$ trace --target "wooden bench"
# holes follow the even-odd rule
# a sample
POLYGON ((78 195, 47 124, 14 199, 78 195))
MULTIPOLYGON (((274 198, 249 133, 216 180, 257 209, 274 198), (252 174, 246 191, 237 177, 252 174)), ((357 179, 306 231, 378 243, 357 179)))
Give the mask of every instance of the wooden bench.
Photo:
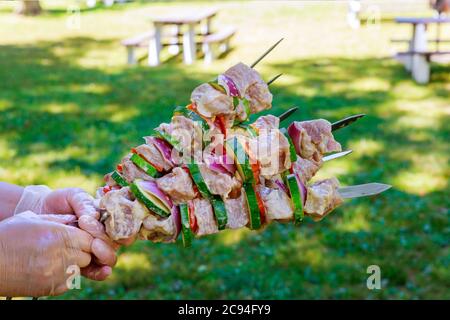
POLYGON ((148 47, 148 44, 150 40, 154 37, 154 31, 149 31, 126 39, 121 42, 122 45, 126 47, 127 51, 127 63, 131 65, 136 64, 137 60, 136 61, 135 50, 137 48, 144 47, 148 47))
MULTIPOLYGON (((202 44, 205 57, 205 63, 209 63, 213 61, 216 56, 216 46, 219 47, 220 54, 230 50, 230 41, 236 32, 236 29, 232 27, 227 27, 215 33, 205 34, 197 33, 198 39, 195 40, 196 44, 202 44)), ((123 40, 121 44, 127 48, 127 63, 133 65, 137 63, 137 60, 135 52, 137 48, 147 48, 150 42, 155 36, 155 32, 152 30, 123 40)), ((184 43, 180 40, 183 34, 175 30, 164 37, 165 41, 160 44, 163 46, 175 46, 179 47, 184 43)), ((178 52, 176 49, 174 52, 178 52)))
MULTIPOLYGON (((135 52, 137 48, 147 48, 151 39, 155 38, 155 33, 153 30, 122 40, 121 44, 126 47, 127 51, 127 63, 131 65, 136 64, 138 59, 136 57, 135 52)), ((177 47, 172 53, 176 54, 179 52, 179 48, 184 43, 180 40, 183 35, 176 29, 165 35, 165 41, 160 44, 164 47, 169 46, 177 47)), ((201 44, 204 42, 200 40, 196 40, 196 44, 201 44)), ((200 33, 198 33, 199 36, 205 36, 200 33)), ((206 35, 206 37, 210 35, 206 35)))
POLYGON ((225 27, 217 32, 204 36, 203 40, 203 44, 204 62, 208 64, 212 62, 217 56, 215 48, 218 45, 220 54, 227 52, 230 48, 230 42, 231 38, 235 35, 236 31, 235 27, 225 27))
POLYGON ((395 55, 396 59, 404 63, 408 71, 410 71, 414 80, 419 83, 424 84, 429 82, 430 74, 430 63, 433 59, 433 57, 444 56, 450 56, 450 51, 408 51, 404 52, 400 52, 395 55))

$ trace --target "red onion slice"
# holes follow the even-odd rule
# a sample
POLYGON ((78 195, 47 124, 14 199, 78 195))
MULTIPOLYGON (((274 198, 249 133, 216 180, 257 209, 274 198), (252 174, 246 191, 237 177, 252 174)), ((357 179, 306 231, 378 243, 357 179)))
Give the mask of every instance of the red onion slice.
POLYGON ((297 183, 299 186, 301 193, 303 204, 304 205, 306 204, 307 196, 307 189, 303 182, 301 180, 298 174, 296 172, 295 174, 295 178, 296 176, 297 183))
POLYGON ((282 189, 285 193, 289 195, 289 191, 285 184, 279 179, 276 179, 275 182, 276 185, 280 187, 280 189, 282 189))
POLYGON ((240 97, 240 93, 236 85, 233 80, 229 77, 223 74, 222 74, 218 76, 218 83, 224 87, 228 95, 232 97, 240 97))
POLYGON ((235 164, 233 158, 226 154, 223 154, 221 157, 221 165, 230 173, 234 175, 237 169, 235 164))
POLYGON ((225 155, 209 155, 205 157, 205 161, 208 165, 209 168, 214 171, 227 174, 234 174, 237 170, 235 165, 231 158, 224 154, 225 155))
POLYGON ((288 133, 292 140, 297 154, 301 154, 301 129, 298 125, 297 127, 297 122, 293 122, 288 128, 288 133))
POLYGON ((164 159, 172 164, 173 164, 172 155, 172 147, 169 143, 164 140, 157 137, 145 137, 146 143, 151 142, 155 145, 155 146, 160 152, 164 159))
POLYGON ((225 174, 228 174, 228 172, 221 164, 215 163, 210 163, 208 166, 208 168, 214 171, 225 174))
POLYGON ((179 206, 173 206, 171 210, 171 217, 173 220, 176 227, 176 231, 171 240, 176 240, 178 236, 181 231, 181 219, 180 215, 179 206))
POLYGON ((150 193, 159 199, 167 208, 169 211, 173 207, 173 203, 171 199, 162 191, 158 188, 157 184, 153 181, 146 181, 142 180, 142 181, 135 182, 139 184, 140 188, 141 187, 146 191, 150 193))

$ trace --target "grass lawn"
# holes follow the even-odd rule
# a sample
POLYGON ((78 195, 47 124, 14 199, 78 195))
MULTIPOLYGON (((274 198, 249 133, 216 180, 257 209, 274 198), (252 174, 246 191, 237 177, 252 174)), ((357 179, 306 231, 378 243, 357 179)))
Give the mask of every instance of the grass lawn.
MULTIPOLYGON (((103 174, 110 171, 124 154, 156 125, 169 119, 173 105, 187 104, 192 88, 239 61, 250 63, 280 37, 286 38, 281 46, 257 67, 267 80, 281 71, 285 74, 271 88, 274 95, 273 112, 277 114, 294 105, 301 107, 296 119, 326 118, 333 121, 355 113, 368 114, 359 122, 335 134, 345 149, 354 149, 353 155, 327 163, 319 177, 336 175, 344 185, 378 181, 392 184, 394 188, 379 197, 358 199, 347 203, 320 223, 306 222, 298 229, 292 225, 275 224, 260 233, 247 230, 229 231, 195 241, 192 249, 184 249, 181 243, 167 245, 138 242, 130 247, 121 249, 118 264, 110 280, 100 283, 83 280, 81 290, 67 293, 61 298, 130 299, 228 298, 261 299, 348 298, 375 299, 450 298, 449 205, 450 65, 432 65, 431 84, 416 85, 401 65, 388 57, 400 47, 389 44, 390 37, 409 37, 410 28, 385 21, 376 25, 363 23, 360 29, 354 30, 346 25, 346 3, 280 2, 229 2, 212 4, 221 9, 216 24, 231 24, 238 28, 233 50, 224 58, 207 67, 200 61, 189 67, 182 65, 179 57, 157 68, 143 66, 127 67, 125 50, 118 44, 122 38, 141 32, 150 26, 148 18, 176 10, 203 7, 208 3, 131 3, 107 9, 82 10, 79 29, 68 28, 65 7, 53 1, 42 3, 48 11, 40 17, 26 18, 10 14, 10 3, 0 5, 0 161, 0 180, 20 184, 47 184, 53 187, 78 186, 93 192, 102 182, 103 174), (366 286, 368 265, 380 265, 383 289, 370 291, 366 286)), ((429 11, 416 14, 430 15, 429 11)), ((448 27, 444 32, 450 38, 448 27)))

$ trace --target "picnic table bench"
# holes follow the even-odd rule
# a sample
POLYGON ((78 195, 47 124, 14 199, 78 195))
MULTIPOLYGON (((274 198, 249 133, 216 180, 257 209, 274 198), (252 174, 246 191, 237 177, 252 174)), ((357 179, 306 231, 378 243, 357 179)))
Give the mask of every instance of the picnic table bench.
POLYGON ((233 27, 227 27, 221 30, 220 29, 217 33, 213 33, 205 36, 203 40, 203 51, 205 55, 205 63, 211 63, 216 56, 215 45, 219 45, 220 54, 226 52, 230 49, 230 41, 233 36, 236 32, 236 29, 233 27))
POLYGON ((417 82, 423 84, 428 83, 430 78, 430 63, 434 57, 450 55, 450 51, 436 50, 428 50, 427 42, 442 43, 450 42, 450 40, 440 38, 428 40, 427 37, 427 25, 432 24, 441 24, 450 23, 450 18, 437 17, 421 18, 405 18, 401 17, 395 19, 397 23, 411 24, 413 28, 412 37, 410 40, 396 39, 391 40, 394 42, 405 42, 409 44, 409 47, 407 51, 397 53, 394 57, 404 63, 406 69, 411 72, 413 79, 417 82))
POLYGON ((215 56, 215 48, 217 44, 222 52, 229 50, 229 44, 230 40, 236 31, 234 28, 226 27, 218 30, 214 34, 211 29, 211 19, 217 15, 217 9, 209 9, 190 14, 184 13, 181 15, 174 15, 152 18, 153 30, 129 38, 122 41, 122 45, 127 48, 127 60, 128 64, 136 64, 135 48, 148 47, 148 65, 152 66, 156 66, 160 64, 160 54, 163 47, 168 46, 171 53, 176 54, 182 50, 183 52, 183 60, 186 65, 195 62, 198 45, 203 45, 203 51, 205 55, 205 62, 211 62, 215 56), (199 25, 202 30, 198 30, 199 25), (165 32, 169 29, 169 33, 165 32))

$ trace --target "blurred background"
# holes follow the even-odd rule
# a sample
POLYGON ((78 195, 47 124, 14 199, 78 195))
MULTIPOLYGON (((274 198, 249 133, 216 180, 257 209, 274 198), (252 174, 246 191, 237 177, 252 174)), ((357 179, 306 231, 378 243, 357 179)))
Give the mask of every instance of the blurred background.
MULTIPOLYGON (((249 64, 281 37, 285 40, 256 67, 266 80, 279 73, 285 74, 270 87, 274 97, 272 113, 278 114, 294 105, 300 107, 295 120, 318 118, 334 121, 352 114, 367 113, 367 117, 335 134, 345 149, 355 150, 350 156, 325 164, 318 178, 337 176, 344 186, 375 181, 392 184, 394 188, 378 197, 353 199, 320 223, 305 221, 301 227, 275 223, 259 233, 248 230, 228 231, 195 241, 189 250, 180 244, 154 244, 141 241, 121 250, 117 266, 111 278, 101 284, 82 279, 82 290, 72 290, 61 299, 210 299, 421 299, 450 298, 449 205, 449 166, 450 64, 439 52, 450 51, 450 42, 429 42, 430 76, 428 83, 417 83, 401 62, 392 57, 399 52, 407 51, 413 24, 396 22, 396 17, 437 18, 437 13, 426 0, 394 1, 140 1, 122 2, 41 0, 37 1, 0 1, 0 180, 18 184, 46 184, 54 188, 72 186, 84 188, 93 193, 102 183, 102 176, 113 169, 123 155, 161 122, 169 121, 174 106, 188 104, 191 90, 239 61, 249 64), (167 15, 188 15, 209 8, 218 9, 210 28, 221 31, 222 26, 232 26, 237 30, 230 43, 230 50, 207 64, 201 54, 190 64, 184 64, 182 54, 172 56, 164 46, 159 66, 148 66, 146 41, 136 49, 136 64, 127 65, 127 51, 122 41, 152 30, 154 20, 167 15), (369 290, 366 285, 369 265, 377 265, 381 268, 382 290, 369 290)), ((429 23, 426 29, 427 39, 450 39, 450 23, 429 23)))

